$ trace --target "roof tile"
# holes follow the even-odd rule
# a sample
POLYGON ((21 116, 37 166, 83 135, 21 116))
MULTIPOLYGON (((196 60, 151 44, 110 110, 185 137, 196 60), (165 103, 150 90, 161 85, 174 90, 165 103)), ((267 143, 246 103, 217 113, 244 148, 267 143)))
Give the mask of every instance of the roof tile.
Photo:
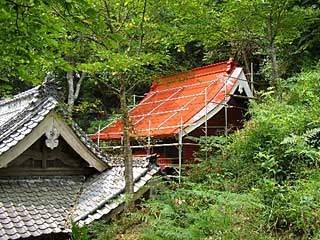
MULTIPOLYGON (((91 152, 96 154, 103 161, 109 163, 112 168, 106 170, 102 173, 94 176, 85 181, 84 177, 80 176, 74 176, 70 177, 66 176, 10 177, 0 177, 0 239, 11 239, 25 238, 31 236, 38 236, 51 233, 70 232, 68 225, 69 217, 72 216, 79 221, 88 223, 103 216, 119 205, 124 199, 124 173, 123 160, 121 159, 116 163, 112 161, 100 151, 96 144, 95 145, 75 123, 72 127, 74 131, 79 138, 91 152), (119 197, 118 203, 113 201, 119 197)), ((0 122, 0 154, 5 152, 15 145, 34 129, 50 110, 56 106, 57 102, 54 98, 50 97, 40 98, 40 93, 35 94, 39 89, 33 91, 34 96, 24 100, 24 106, 19 113, 13 118, 5 122, 0 122)), ((136 188, 145 184, 145 181, 141 181, 142 177, 149 172, 153 171, 152 175, 157 172, 158 168, 154 166, 149 166, 149 162, 144 159, 135 161, 134 174, 136 184, 136 188)), ((0 100, 0 117, 1 115, 1 102, 0 100)), ((18 96, 14 100, 19 100, 18 96)))
POLYGON ((83 177, 78 177, 34 177, 19 177, 11 179, 0 179, 0 195, 10 200, 10 203, 4 203, 2 198, 0 198, 0 208, 6 211, 2 212, 3 218, 0 218, 0 225, 5 230, 5 234, 11 239, 15 239, 15 233, 27 233, 27 235, 37 236, 55 231, 59 225, 62 229, 65 224, 65 219, 69 212, 83 183, 83 177), (29 196, 29 193, 25 193, 28 197, 28 201, 16 197, 17 192, 19 192, 21 188, 25 189, 29 186, 29 192, 33 193, 34 198, 29 196), (66 201, 52 211, 52 205, 46 203, 50 200, 54 200, 56 199, 63 199, 66 201), (59 194, 55 196, 53 195, 41 194, 42 191, 45 191, 49 189, 53 192, 58 192, 59 194))

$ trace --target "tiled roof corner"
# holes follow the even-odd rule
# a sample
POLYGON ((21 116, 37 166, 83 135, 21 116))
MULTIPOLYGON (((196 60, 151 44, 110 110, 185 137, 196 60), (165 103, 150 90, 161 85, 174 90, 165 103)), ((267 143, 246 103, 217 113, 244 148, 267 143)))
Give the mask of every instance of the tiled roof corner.
MULTIPOLYGON (((81 225, 88 224, 95 220, 99 219, 103 216, 109 214, 114 209, 123 204, 125 200, 124 190, 125 190, 124 166, 115 166, 91 178, 86 181, 75 210, 73 213, 73 220, 81 225)), ((133 166, 134 188, 134 192, 136 192, 140 189, 159 171, 159 167, 151 163, 146 166, 133 166)))
MULTIPOLYGON (((7 112, 4 112, 4 116, 0 114, 0 155, 6 152, 20 141, 24 139, 49 113, 49 112, 57 107, 59 102, 59 96, 60 92, 53 78, 48 76, 45 81, 39 86, 20 94, 14 96, 12 100, 7 100, 3 101, 5 108, 10 103, 12 108, 17 107, 11 111, 15 112, 14 117, 7 118, 7 112)), ((82 142, 97 158, 106 163, 109 161, 107 155, 101 152, 96 144, 90 139, 87 136, 84 132, 76 123, 71 120, 71 126, 73 130, 82 142)))
POLYGON ((39 89, 39 93, 40 97, 38 98, 45 98, 49 96, 50 96, 54 98, 59 102, 63 102, 64 100, 63 92, 61 88, 62 87, 59 87, 56 80, 55 79, 55 75, 51 73, 47 73, 47 74, 44 80, 40 86, 39 89))
MULTIPOLYGON (((71 219, 81 225, 88 224, 110 213, 114 209, 123 204, 125 200, 124 187, 125 189, 124 170, 124 166, 115 166, 86 180, 81 176, 23 177, 4 177, 0 178, 0 239, 7 239, 13 240, 22 238, 35 237, 48 234, 69 232, 71 219)), ((134 181, 134 191, 136 192, 144 186, 160 169, 155 165, 151 163, 147 166, 137 166, 133 167, 134 181)))

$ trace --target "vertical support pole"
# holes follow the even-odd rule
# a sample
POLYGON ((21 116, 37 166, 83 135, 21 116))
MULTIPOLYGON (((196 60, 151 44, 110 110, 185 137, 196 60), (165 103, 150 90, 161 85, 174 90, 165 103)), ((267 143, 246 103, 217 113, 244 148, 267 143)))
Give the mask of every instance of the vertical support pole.
POLYGON ((100 134, 101 130, 101 126, 99 123, 98 128, 98 135, 97 144, 99 148, 100 146, 100 134))
POLYGON ((183 121, 181 116, 180 125, 180 129, 178 139, 179 137, 178 141, 179 149, 179 176, 178 180, 180 184, 181 182, 181 175, 182 159, 182 142, 183 126, 183 121))
POLYGON ((204 101, 205 107, 205 137, 209 136, 208 135, 208 126, 207 122, 208 118, 207 120, 208 107, 207 104, 208 106, 207 101, 208 103, 207 96, 207 87, 205 90, 205 103, 204 101))
MULTIPOLYGON (((208 121, 207 117, 208 111, 208 101, 207 92, 207 88, 205 88, 205 103, 204 101, 205 107, 205 132, 206 144, 205 142, 206 146, 206 149, 209 149, 207 147, 208 128, 208 124, 207 120, 208 121)), ((207 150, 206 150, 205 154, 205 158, 207 161, 207 150)))
POLYGON ((136 95, 133 95, 133 104, 135 107, 136 103, 136 95))
POLYGON ((250 71, 251 69, 250 78, 251 90, 254 95, 254 85, 253 80, 254 82, 253 76, 254 78, 253 73, 253 62, 251 62, 251 67, 250 71))
POLYGON ((225 112, 224 110, 225 124, 225 126, 224 133, 226 137, 228 133, 228 114, 227 110, 228 112, 227 96, 227 82, 229 78, 225 78, 224 93, 224 108, 225 112))
POLYGON ((151 120, 149 120, 148 125, 148 144, 147 151, 147 155, 150 155, 151 153, 151 148, 150 150, 151 142, 151 120))

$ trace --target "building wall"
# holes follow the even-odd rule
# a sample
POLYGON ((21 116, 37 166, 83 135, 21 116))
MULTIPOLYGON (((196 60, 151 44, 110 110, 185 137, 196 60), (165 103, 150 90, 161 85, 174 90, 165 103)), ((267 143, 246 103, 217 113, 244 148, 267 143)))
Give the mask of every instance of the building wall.
MULTIPOLYGON (((228 103, 227 114, 227 119, 228 133, 235 131, 243 127, 244 122, 247 117, 246 114, 248 106, 248 100, 244 98, 238 98, 232 97, 228 103)), ((166 146, 164 147, 153 148, 151 153, 155 153, 159 154, 158 163, 163 170, 167 165, 174 164, 178 164, 178 146, 166 146)), ((207 136, 220 135, 225 135, 225 108, 222 108, 216 115, 207 121, 207 136)), ((199 150, 199 146, 193 145, 184 145, 183 150, 182 163, 187 164, 191 164, 196 163, 194 156, 197 151, 199 150)), ((188 136, 199 138, 205 136, 205 124, 203 124, 183 138, 183 143, 195 144, 196 142, 189 139, 188 140, 188 136)), ((162 143, 177 143, 178 141, 173 138, 168 138, 164 139, 161 139, 162 143)), ((141 154, 145 154, 148 152, 145 150, 133 150, 133 154, 139 155, 141 154)), ((241 95, 236 92, 235 94, 241 95)))
POLYGON ((97 171, 92 168, 90 168, 88 163, 81 158, 66 142, 62 137, 59 137, 59 145, 52 150, 45 146, 45 142, 46 138, 43 136, 38 140, 17 158, 8 164, 7 168, 0 169, 0 176, 29 176, 62 175, 90 175, 97 171))

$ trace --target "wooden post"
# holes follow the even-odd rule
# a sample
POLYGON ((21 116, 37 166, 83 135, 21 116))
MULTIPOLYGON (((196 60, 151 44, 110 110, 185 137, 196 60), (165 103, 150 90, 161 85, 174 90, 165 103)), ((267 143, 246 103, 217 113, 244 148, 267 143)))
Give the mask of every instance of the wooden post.
POLYGON ((99 148, 100 146, 100 134, 101 130, 101 126, 99 123, 98 128, 98 135, 97 144, 99 148))
POLYGON ((208 111, 207 100, 208 102, 207 97, 207 87, 205 90, 205 103, 204 101, 205 107, 205 136, 206 138, 208 134, 207 132, 208 128, 207 121, 207 115, 208 111))
POLYGON ((254 95, 254 83, 253 80, 254 82, 253 76, 254 78, 253 73, 253 64, 251 61, 251 66, 250 81, 252 94, 254 95))
POLYGON ((207 87, 205 90, 205 104, 204 102, 205 106, 205 135, 206 141, 205 139, 206 143, 205 142, 206 146, 206 148, 205 157, 207 161, 207 145, 208 129, 208 125, 207 121, 208 121, 207 117, 208 111, 208 104, 207 91, 207 87))

